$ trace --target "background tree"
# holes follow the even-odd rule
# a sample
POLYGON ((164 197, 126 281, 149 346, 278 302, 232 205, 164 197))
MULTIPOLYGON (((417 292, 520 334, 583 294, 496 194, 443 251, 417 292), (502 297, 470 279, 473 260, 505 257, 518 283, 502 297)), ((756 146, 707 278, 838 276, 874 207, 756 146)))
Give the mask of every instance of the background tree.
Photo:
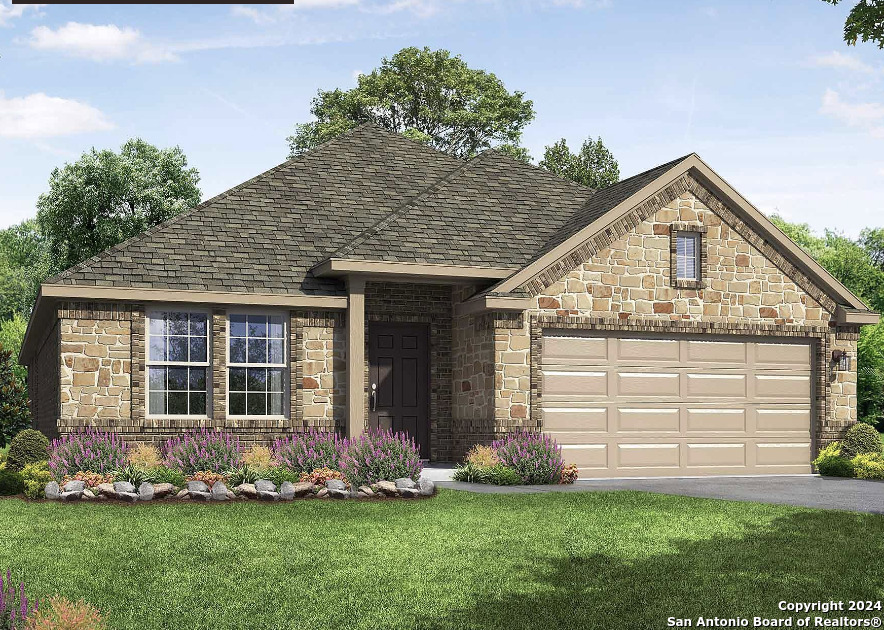
MULTIPOLYGON (((864 42, 869 41, 877 44, 879 48, 884 48, 884 0, 860 0, 851 10, 845 22, 844 31, 844 40, 849 45, 855 45, 859 39, 864 42)), ((823 0, 836 6, 843 0, 823 0)))
POLYGON ((390 58, 383 58, 380 67, 370 73, 358 76, 358 86, 349 90, 319 91, 310 108, 316 121, 297 125, 294 135, 288 138, 292 158, 364 122, 372 122, 459 158, 468 158, 487 148, 508 144, 517 146, 523 129, 534 117, 533 103, 519 91, 509 92, 500 79, 491 73, 469 67, 461 57, 444 50, 410 47, 401 50, 390 58))
POLYGON ((580 151, 575 154, 571 152, 564 138, 545 148, 544 158, 540 161, 539 166, 564 178, 598 190, 611 185, 619 181, 619 164, 612 154, 604 145, 601 138, 595 140, 590 136, 582 145, 580 151))
POLYGON ((5 447, 9 440, 22 430, 31 427, 31 417, 28 405, 28 397, 26 388, 16 375, 15 370, 17 363, 11 352, 0 346, 0 448, 5 447))
POLYGON ((198 187, 199 175, 195 168, 187 168, 187 158, 178 147, 160 149, 140 139, 126 141, 119 153, 108 150, 87 152, 75 163, 53 170, 49 183, 49 191, 39 196, 37 220, 40 232, 47 240, 52 254, 51 271, 56 272, 67 268, 100 252, 199 203, 201 194, 198 187))
POLYGON ((0 323, 17 315, 28 317, 33 307, 40 284, 50 273, 50 253, 47 239, 38 230, 36 220, 32 219, 0 231, 0 323))

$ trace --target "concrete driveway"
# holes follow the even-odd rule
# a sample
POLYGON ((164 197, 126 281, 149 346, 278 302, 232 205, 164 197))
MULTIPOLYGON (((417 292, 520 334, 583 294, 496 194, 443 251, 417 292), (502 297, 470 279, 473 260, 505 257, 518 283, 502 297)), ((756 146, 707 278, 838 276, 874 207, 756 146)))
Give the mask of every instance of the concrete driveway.
POLYGON ((875 513, 884 513, 884 482, 802 475, 790 476, 772 476, 702 478, 589 480, 577 482, 573 485, 545 486, 516 486, 504 487, 446 481, 437 482, 440 486, 482 493, 516 493, 631 490, 696 497, 792 505, 805 507, 875 513))

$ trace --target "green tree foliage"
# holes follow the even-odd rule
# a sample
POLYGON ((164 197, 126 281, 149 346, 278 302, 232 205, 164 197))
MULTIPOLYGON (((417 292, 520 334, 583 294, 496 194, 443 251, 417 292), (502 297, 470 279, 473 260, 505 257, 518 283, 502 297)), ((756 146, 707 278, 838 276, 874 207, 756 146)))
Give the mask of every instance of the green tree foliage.
MULTIPOLYGON (((884 260, 881 245, 884 241, 881 230, 863 230, 858 242, 832 231, 826 231, 823 236, 815 235, 807 224, 790 224, 777 215, 772 215, 771 220, 850 290, 874 310, 884 312, 884 271, 880 261, 884 260)), ((878 426, 884 418, 884 322, 873 326, 863 326, 857 348, 858 378, 858 415, 861 420, 878 426)))
POLYGON ((545 148, 544 157, 540 162, 539 166, 561 177, 598 190, 611 185, 619 181, 619 164, 612 154, 603 143, 601 138, 595 140, 590 136, 582 145, 580 149, 576 154, 571 152, 564 138, 545 148))
POLYGON ((50 273, 50 255, 48 241, 39 231, 36 221, 32 219, 0 231, 0 320, 7 320, 17 315, 27 317, 33 307, 40 284, 50 273))
MULTIPOLYGON (((844 41, 849 45, 856 45, 857 41, 865 42, 870 41, 877 44, 879 48, 884 48, 884 0, 860 0, 851 10, 845 22, 844 31, 844 41)), ((842 0, 823 0, 837 6, 842 0)))
POLYGON ((196 205, 200 201, 199 174, 195 168, 187 168, 187 158, 178 147, 160 149, 140 139, 131 139, 122 146, 120 152, 92 149, 75 162, 52 171, 48 192, 41 195, 38 201, 38 226, 53 253, 52 272, 63 270, 196 205))
POLYGON ((13 369, 21 384, 25 386, 27 374, 27 368, 17 363, 17 360, 28 324, 28 319, 19 313, 15 313, 10 319, 0 321, 0 346, 10 351, 13 360, 15 364, 13 369))
POLYGON ((401 50, 390 58, 383 58, 380 67, 370 73, 359 76, 357 87, 348 90, 319 91, 310 108, 316 121, 297 125, 294 135, 289 136, 290 156, 294 157, 365 122, 372 122, 457 157, 468 158, 487 148, 509 144, 517 146, 523 129, 534 117, 533 102, 525 99, 522 91, 509 92, 498 77, 486 71, 470 68, 461 57, 444 50, 410 47, 401 50))
POLYGON ((5 447, 9 440, 14 436, 31 425, 31 416, 29 411, 27 390, 16 374, 17 363, 9 350, 0 347, 0 447, 5 447))

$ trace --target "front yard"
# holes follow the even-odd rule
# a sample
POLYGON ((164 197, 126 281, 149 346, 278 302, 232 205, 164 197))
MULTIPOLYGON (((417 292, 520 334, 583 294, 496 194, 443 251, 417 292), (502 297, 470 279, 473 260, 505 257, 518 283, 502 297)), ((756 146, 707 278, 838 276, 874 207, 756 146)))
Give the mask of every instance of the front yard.
POLYGON ((112 628, 386 628, 664 628, 667 616, 777 615, 776 602, 883 598, 884 516, 623 492, 526 495, 479 495, 443 490, 437 498, 411 501, 190 504, 66 504, 0 499, 0 566, 25 579, 29 595, 61 594, 71 599, 84 598, 101 609, 112 628))

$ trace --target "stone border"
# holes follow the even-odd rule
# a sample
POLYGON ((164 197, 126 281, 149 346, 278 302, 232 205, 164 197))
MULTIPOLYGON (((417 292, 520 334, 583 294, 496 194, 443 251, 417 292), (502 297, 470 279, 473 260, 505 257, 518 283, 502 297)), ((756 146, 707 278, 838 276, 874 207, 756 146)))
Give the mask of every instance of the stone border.
POLYGON ((544 330, 568 330, 622 333, 646 333, 672 335, 701 334, 708 340, 710 335, 811 339, 814 351, 811 369, 815 376, 811 387, 812 416, 815 420, 811 433, 813 454, 827 439, 824 433, 830 434, 837 429, 829 426, 827 403, 829 389, 828 336, 830 332, 828 328, 815 326, 783 326, 771 324, 747 324, 659 320, 619 320, 607 318, 575 316, 532 315, 530 319, 530 418, 536 430, 542 430, 542 380, 540 372, 543 334, 544 330))

